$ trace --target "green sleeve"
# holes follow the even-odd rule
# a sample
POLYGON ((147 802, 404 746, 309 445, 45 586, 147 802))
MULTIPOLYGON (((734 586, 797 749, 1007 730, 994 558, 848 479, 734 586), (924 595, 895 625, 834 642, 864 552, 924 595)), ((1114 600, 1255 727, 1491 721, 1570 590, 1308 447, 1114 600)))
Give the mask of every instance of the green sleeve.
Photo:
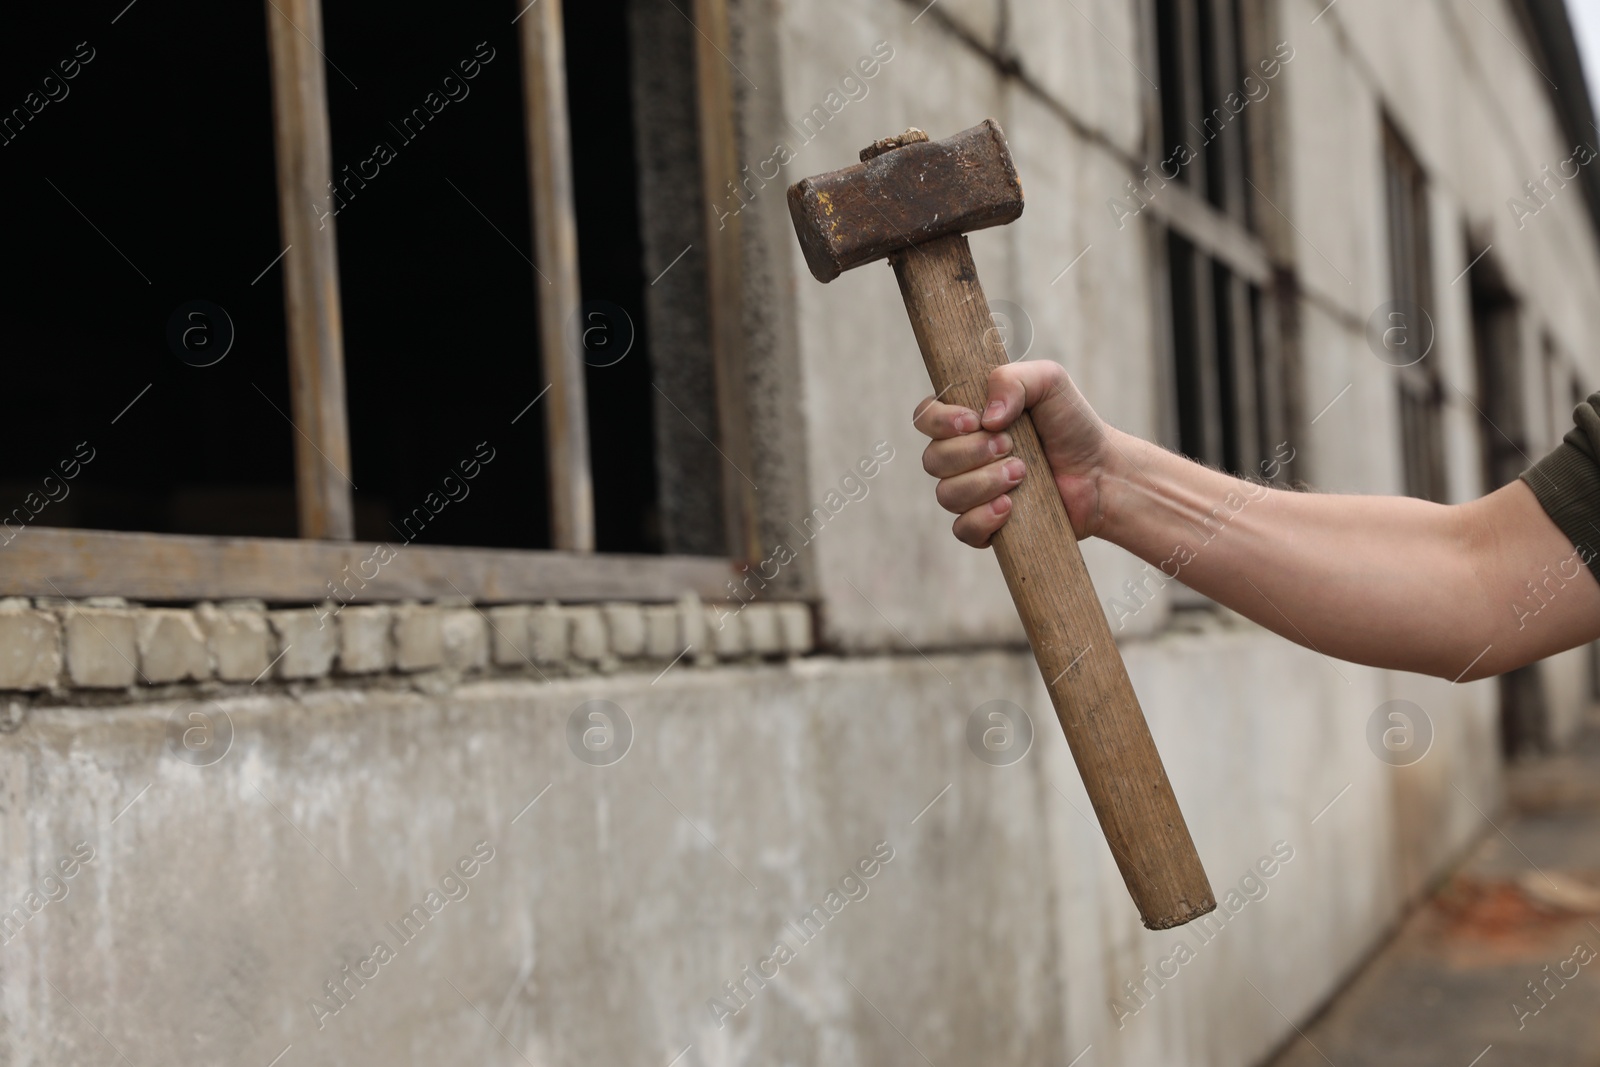
POLYGON ((1600 555, 1588 546, 1600 545, 1600 392, 1596 392, 1574 410, 1574 426, 1555 449, 1522 472, 1519 476, 1532 490, 1545 511, 1581 553, 1592 573, 1600 580, 1600 555))

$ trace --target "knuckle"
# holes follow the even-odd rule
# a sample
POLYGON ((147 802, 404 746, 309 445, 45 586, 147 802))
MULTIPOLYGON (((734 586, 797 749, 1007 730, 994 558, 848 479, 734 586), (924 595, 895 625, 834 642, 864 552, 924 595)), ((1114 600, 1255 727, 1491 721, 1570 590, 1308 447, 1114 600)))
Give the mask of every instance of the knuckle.
POLYGON ((925 473, 938 477, 937 453, 936 442, 930 442, 925 448, 922 454, 922 463, 925 473))

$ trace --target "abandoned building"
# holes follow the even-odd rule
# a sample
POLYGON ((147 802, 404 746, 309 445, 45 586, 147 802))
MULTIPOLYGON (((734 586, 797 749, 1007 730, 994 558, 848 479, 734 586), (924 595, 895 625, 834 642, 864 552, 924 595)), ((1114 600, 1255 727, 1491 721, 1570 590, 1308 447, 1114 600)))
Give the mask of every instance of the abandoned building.
MULTIPOLYGON (((1060 361, 1108 421, 1211 464, 1284 487, 1467 500, 1506 482, 1556 443, 1600 375, 1600 195, 1594 118, 1570 24, 1559 0, 1073 0, 822 0, 540 0, 413 10, 355 0, 181 6, 112 0, 31 10, 4 42, 0 183, 7 194, 9 409, 0 468, 0 1063, 313 1063, 1253 1065, 1281 1050, 1491 824, 1510 761, 1567 744, 1596 694, 1596 656, 1584 647, 1498 679, 1457 683, 1339 663, 1280 639, 1102 541, 1081 548, 1222 909, 1199 925, 1154 934, 1141 926, 1088 801, 993 555, 957 544, 922 466, 912 409, 931 389, 890 270, 875 264, 818 285, 799 254, 784 190, 911 126, 938 139, 995 118, 1028 196, 1022 218, 970 242, 1010 358, 1060 361), (973 716, 1000 701, 1021 737, 1003 756, 970 741, 973 716), (1399 701, 1404 751, 1373 740, 1399 701)), ((1524 615, 1563 594, 1561 576, 1531 576, 1524 615)))

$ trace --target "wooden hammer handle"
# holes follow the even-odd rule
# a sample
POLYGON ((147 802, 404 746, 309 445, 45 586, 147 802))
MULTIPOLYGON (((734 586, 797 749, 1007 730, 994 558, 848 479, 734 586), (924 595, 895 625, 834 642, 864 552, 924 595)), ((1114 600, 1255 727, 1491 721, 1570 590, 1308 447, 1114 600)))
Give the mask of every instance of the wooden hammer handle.
MULTIPOLYGON (((1216 908, 1212 892, 1078 548, 1077 541, 1030 415, 1024 412, 1009 428, 1016 454, 1027 466, 1025 478, 1010 494, 1014 510, 992 543, 1084 784, 1129 891, 1147 928, 1164 929, 1188 922, 1216 908)), ((922 355, 940 399, 981 413, 986 405, 988 375, 994 366, 1008 362, 1004 344, 982 292, 966 238, 956 234, 906 248, 890 256, 922 355)))

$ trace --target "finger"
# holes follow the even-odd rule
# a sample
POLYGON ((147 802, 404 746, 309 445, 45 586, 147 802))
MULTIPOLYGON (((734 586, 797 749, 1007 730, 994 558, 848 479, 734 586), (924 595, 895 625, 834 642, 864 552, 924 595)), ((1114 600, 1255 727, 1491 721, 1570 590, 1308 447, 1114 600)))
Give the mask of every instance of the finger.
POLYGON ((931 395, 919 403, 913 417, 913 426, 926 435, 935 439, 945 439, 976 431, 979 427, 979 418, 976 412, 962 406, 944 404, 931 395))
POLYGON ((981 468, 941 480, 936 488, 936 499, 946 510, 959 514, 989 502, 1012 489, 1022 480, 1026 469, 1020 459, 1012 457, 989 464, 981 468))
POLYGON ((1010 496, 1002 495, 987 503, 970 510, 957 517, 953 524, 952 529, 957 539, 972 547, 979 548, 988 547, 993 537, 1005 523, 1013 509, 1010 496))
POLYGON ((923 466, 927 473, 939 478, 947 478, 976 469, 1010 453, 1014 447, 1010 434, 1003 432, 995 434, 983 430, 953 438, 931 441, 923 453, 923 466))
POLYGON ((996 367, 988 377, 988 402, 981 420, 984 428, 998 430, 1010 425, 1025 409, 1033 407, 1066 386, 1069 380, 1064 368, 1050 360, 1033 360, 996 367))

